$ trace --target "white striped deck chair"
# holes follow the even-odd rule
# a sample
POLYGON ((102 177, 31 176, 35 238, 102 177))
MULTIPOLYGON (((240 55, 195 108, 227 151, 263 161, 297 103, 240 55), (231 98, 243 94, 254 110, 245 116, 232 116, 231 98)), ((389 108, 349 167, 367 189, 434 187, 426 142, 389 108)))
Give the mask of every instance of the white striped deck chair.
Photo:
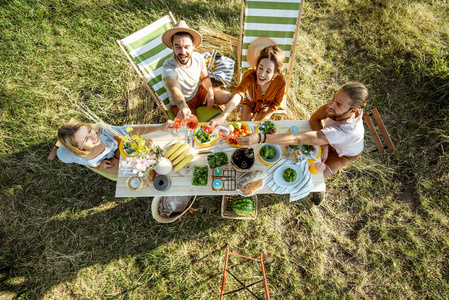
MULTIPOLYGON (((303 3, 303 0, 241 0, 240 31, 238 49, 238 70, 239 82, 242 75, 249 67, 246 57, 247 50, 250 43, 259 37, 267 37, 273 40, 285 53, 285 65, 286 87, 285 96, 289 88, 296 49, 297 47, 297 41, 303 3)), ((283 116, 287 113, 286 109, 286 95, 284 99, 278 109, 274 114, 283 116)))
POLYGON ((173 50, 166 47, 162 42, 161 37, 164 32, 172 27, 176 22, 171 12, 169 14, 127 37, 117 41, 123 51, 143 81, 145 87, 153 99, 165 113, 167 117, 173 120, 174 116, 169 103, 168 93, 163 83, 162 74, 162 66, 165 60, 173 55, 173 50))

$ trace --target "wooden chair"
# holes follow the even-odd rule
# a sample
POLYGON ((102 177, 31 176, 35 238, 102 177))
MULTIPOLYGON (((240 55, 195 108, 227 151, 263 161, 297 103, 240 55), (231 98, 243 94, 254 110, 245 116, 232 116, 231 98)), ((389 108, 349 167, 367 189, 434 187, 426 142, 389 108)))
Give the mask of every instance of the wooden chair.
POLYGON ((372 135, 377 148, 378 149, 372 152, 378 151, 381 153, 385 153, 384 149, 391 151, 395 150, 394 145, 386 128, 376 108, 373 108, 370 113, 365 112, 363 116, 364 119, 372 135), (375 127, 373 121, 372 123, 371 117, 373 117, 376 124, 385 142, 386 146, 383 146, 375 127))
MULTIPOLYGON (((89 166, 82 166, 93 171, 94 172, 99 174, 106 178, 111 180, 113 181, 117 181, 118 175, 114 174, 111 174, 98 169, 93 168, 89 166)), ((60 141, 58 139, 47 158, 49 161, 53 161, 56 158, 57 154, 57 149, 62 145, 60 141)), ((68 121, 71 122, 75 122, 76 120, 72 118, 68 121)), ((62 162, 59 160, 58 158, 58 162, 62 162)))
MULTIPOLYGON (((150 93, 151 97, 164 112, 167 118, 173 120, 175 117, 171 109, 168 92, 164 85, 162 77, 162 68, 164 61, 173 55, 173 50, 164 45, 161 38, 162 34, 173 26, 177 22, 171 12, 170 13, 142 29, 134 33, 129 36, 117 41, 120 47, 142 80, 145 88, 150 93)), ((209 110, 203 110, 200 105, 197 115, 200 122, 208 121, 222 112, 219 108, 214 107, 209 110)))
POLYGON ((285 95, 280 107, 273 114, 273 116, 280 116, 282 119, 287 113, 287 96, 291 78, 295 55, 297 48, 297 42, 303 4, 303 0, 283 0, 271 1, 249 0, 241 0, 240 29, 238 48, 238 81, 240 81, 241 76, 249 67, 246 56, 247 50, 251 42, 260 37, 266 37, 272 39, 284 52, 286 58, 285 63, 286 65, 284 73, 286 77, 286 86, 285 95))

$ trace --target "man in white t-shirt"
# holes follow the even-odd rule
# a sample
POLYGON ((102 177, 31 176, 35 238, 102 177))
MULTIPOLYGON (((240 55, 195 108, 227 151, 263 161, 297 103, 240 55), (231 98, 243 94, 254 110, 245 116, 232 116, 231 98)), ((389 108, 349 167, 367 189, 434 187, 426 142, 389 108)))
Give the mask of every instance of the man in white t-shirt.
POLYGON ((332 175, 343 167, 351 163, 360 157, 364 147, 364 130, 362 117, 364 108, 368 97, 368 90, 362 83, 356 82, 349 82, 341 87, 333 97, 331 101, 317 109, 312 115, 310 119, 311 126, 314 131, 273 135, 266 135, 254 133, 237 139, 240 145, 251 145, 257 143, 266 143, 282 145, 297 145, 301 144, 316 145, 321 145, 322 152, 321 159, 326 164, 327 168, 323 173, 325 177, 332 175), (321 122, 328 119, 324 127, 321 122))
POLYGON ((181 21, 172 28, 167 30, 162 36, 163 43, 174 51, 174 56, 167 59, 164 63, 162 69, 162 77, 165 85, 168 91, 172 110, 174 114, 180 116, 183 120, 192 114, 196 114, 195 109, 201 105, 207 105, 207 110, 209 110, 216 104, 218 105, 225 104, 230 100, 231 96, 229 92, 218 89, 214 89, 206 68, 206 64, 203 57, 200 53, 194 52, 194 49, 200 45, 202 41, 202 36, 196 31, 188 27, 184 21, 181 21))

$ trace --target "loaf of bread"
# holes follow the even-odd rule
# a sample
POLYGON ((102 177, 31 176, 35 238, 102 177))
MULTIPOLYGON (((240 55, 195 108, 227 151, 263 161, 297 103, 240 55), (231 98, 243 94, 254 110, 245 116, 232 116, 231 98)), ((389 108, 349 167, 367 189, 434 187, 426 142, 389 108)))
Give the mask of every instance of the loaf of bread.
POLYGON ((262 171, 259 170, 257 171, 250 172, 245 174, 240 177, 237 185, 237 189, 241 194, 246 195, 251 195, 255 193, 259 190, 263 188, 265 175, 262 171))

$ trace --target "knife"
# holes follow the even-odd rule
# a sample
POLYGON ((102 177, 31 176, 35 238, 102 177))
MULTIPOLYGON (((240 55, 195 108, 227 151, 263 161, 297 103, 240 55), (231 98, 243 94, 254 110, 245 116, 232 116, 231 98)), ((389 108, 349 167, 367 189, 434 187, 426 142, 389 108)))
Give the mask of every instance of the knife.
POLYGON ((204 154, 213 153, 226 152, 235 150, 238 148, 217 148, 219 149, 214 149, 204 150, 198 151, 198 154, 204 154))

